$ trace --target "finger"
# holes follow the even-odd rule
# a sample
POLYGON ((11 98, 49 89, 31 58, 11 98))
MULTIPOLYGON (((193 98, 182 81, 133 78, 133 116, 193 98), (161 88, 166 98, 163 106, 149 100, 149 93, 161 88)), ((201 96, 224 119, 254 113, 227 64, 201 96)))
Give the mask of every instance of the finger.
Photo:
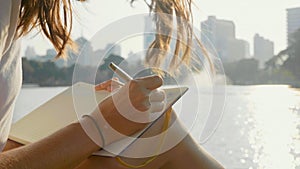
POLYGON ((119 89, 123 86, 119 85, 111 85, 110 88, 111 86, 111 91, 114 91, 119 89))
POLYGON ((106 87, 101 84, 99 84, 95 86, 95 90, 98 91, 102 90, 106 90, 106 87))
POLYGON ((107 86, 106 90, 109 92, 112 92, 113 90, 112 86, 107 86))
POLYGON ((163 102, 152 102, 149 110, 150 113, 160 112, 164 110, 163 109, 165 105, 165 103, 163 102))
POLYGON ((149 96, 143 95, 145 96, 137 96, 137 99, 133 100, 130 99, 131 105, 132 106, 139 111, 144 112, 148 110, 149 110, 149 109, 151 105, 149 101, 149 96))
POLYGON ((114 88, 118 88, 124 85, 122 82, 118 81, 118 79, 116 78, 112 78, 114 79, 108 80, 99 84, 95 86, 95 90, 97 91, 102 90, 108 90, 106 89, 110 86, 113 86, 113 90, 114 88))
POLYGON ((164 90, 160 90, 156 89, 157 90, 153 90, 150 94, 149 99, 150 102, 160 102, 164 101, 165 97, 165 93, 164 90))
POLYGON ((135 80, 147 89, 152 90, 153 90, 161 86, 162 86, 163 82, 162 78, 156 75, 152 76, 151 76, 140 78, 141 79, 137 79, 135 80))
POLYGON ((96 91, 101 90, 106 90, 107 86, 111 83, 111 80, 106 80, 108 81, 105 81, 95 86, 95 89, 96 91))
POLYGON ((124 86, 124 83, 121 82, 117 79, 118 80, 114 79, 113 79, 111 83, 112 86, 120 86, 120 87, 124 86))

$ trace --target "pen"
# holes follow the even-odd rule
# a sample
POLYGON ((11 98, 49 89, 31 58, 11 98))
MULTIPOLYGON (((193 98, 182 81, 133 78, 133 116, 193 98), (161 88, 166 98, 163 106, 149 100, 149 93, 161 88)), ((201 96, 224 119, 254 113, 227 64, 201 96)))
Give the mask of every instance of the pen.
POLYGON ((132 80, 133 80, 131 76, 129 75, 123 70, 112 62, 109 64, 110 69, 112 69, 119 77, 127 82, 131 81, 132 80))

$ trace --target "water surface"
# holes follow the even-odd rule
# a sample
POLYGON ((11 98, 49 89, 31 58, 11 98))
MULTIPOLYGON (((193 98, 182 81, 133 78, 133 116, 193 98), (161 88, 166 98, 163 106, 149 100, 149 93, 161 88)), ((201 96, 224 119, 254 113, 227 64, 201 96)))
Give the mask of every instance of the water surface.
MULTIPOLYGON (((300 169, 300 91, 281 85, 265 86, 227 86, 227 99, 224 114, 221 122, 217 130, 211 138, 203 146, 219 161, 227 168, 234 169, 252 169, 256 168, 263 169, 300 169)), ((15 121, 22 117, 49 99, 67 88, 64 87, 55 87, 53 88, 23 88, 17 101, 13 120, 15 121)))

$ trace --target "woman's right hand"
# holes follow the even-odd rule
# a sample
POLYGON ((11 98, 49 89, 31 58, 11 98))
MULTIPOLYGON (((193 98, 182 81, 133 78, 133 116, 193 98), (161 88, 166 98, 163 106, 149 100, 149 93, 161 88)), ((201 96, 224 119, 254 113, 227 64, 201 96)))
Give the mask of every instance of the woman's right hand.
POLYGON ((165 93, 157 89, 163 84, 162 79, 158 76, 150 76, 133 80, 127 83, 119 89, 114 91, 114 93, 101 102, 95 110, 95 111, 90 114, 88 118, 84 118, 81 120, 81 124, 89 137, 98 145, 102 147, 127 136, 129 136, 143 129, 150 121, 150 113, 156 112, 160 112, 163 110, 164 106, 165 93))

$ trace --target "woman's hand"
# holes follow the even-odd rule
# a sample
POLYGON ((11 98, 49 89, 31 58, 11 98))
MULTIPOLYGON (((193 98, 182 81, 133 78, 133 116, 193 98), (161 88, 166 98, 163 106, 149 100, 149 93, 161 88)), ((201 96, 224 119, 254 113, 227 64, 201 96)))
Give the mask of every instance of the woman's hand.
POLYGON ((81 123, 88 136, 101 147, 123 138, 131 135, 143 129, 150 121, 150 113, 157 112, 161 112, 164 107, 165 92, 157 90, 162 84, 162 79, 158 76, 150 76, 148 77, 140 78, 131 81, 122 86, 122 85, 116 78, 102 83, 96 86, 96 90, 100 90, 115 91, 112 95, 108 97, 99 104, 95 111, 91 113, 89 118, 82 118, 81 123))
POLYGON ((98 91, 105 90, 109 92, 111 92, 122 87, 123 86, 125 85, 121 82, 120 82, 118 78, 115 77, 110 80, 108 80, 99 84, 95 86, 95 90, 98 91))
POLYGON ((105 119, 110 125, 112 127, 119 132, 125 135, 131 135, 140 130, 144 128, 147 122, 141 120, 140 122, 131 120, 129 117, 136 116, 136 117, 145 118, 149 117, 149 113, 162 111, 164 106, 163 102, 165 97, 163 92, 155 90, 163 84, 162 79, 158 76, 150 76, 142 78, 133 80, 127 83, 122 87, 115 93, 110 97, 101 102, 99 106, 101 112, 105 119))

